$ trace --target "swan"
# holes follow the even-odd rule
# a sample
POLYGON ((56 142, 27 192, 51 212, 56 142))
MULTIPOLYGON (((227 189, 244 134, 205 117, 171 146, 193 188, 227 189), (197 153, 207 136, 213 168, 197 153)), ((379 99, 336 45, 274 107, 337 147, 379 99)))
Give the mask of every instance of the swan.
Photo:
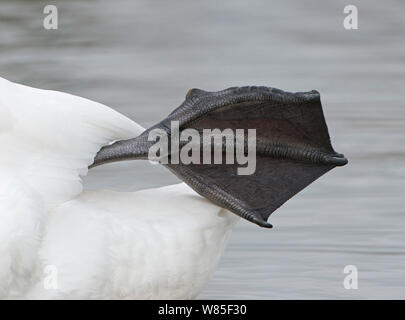
POLYGON ((291 94, 269 88, 255 87, 232 88, 215 93, 194 89, 187 94, 185 102, 165 119, 154 126, 170 133, 166 122, 176 119, 184 126, 200 129, 208 123, 218 124, 218 119, 226 119, 225 124, 250 118, 259 128, 258 147, 262 152, 257 161, 257 175, 237 177, 234 173, 214 165, 205 170, 199 165, 166 164, 168 168, 185 182, 179 184, 134 192, 117 192, 105 190, 83 191, 82 179, 91 167, 113 161, 144 159, 151 145, 146 136, 149 131, 105 105, 66 93, 29 87, 0 78, 0 298, 37 299, 193 299, 201 292, 214 271, 233 228, 240 217, 264 227, 272 227, 267 221, 268 216, 284 202, 321 175, 336 166, 344 165, 347 160, 332 149, 316 92, 291 94), (263 126, 263 110, 259 108, 269 98, 277 102, 271 107, 284 117, 275 117, 274 127, 263 126), (282 119, 287 119, 304 139, 301 145, 294 137, 298 135, 282 126, 282 119), (253 100, 255 111, 249 115, 243 110, 253 100), (270 141, 261 133, 269 130, 278 139, 270 141), (308 118, 304 115, 302 104, 314 110, 308 118), (291 105, 298 107, 298 117, 294 116, 291 105), (229 105, 235 106, 229 118, 229 105), (270 194, 264 198, 260 188, 270 194), (276 180, 270 181, 269 175, 276 176, 276 180))

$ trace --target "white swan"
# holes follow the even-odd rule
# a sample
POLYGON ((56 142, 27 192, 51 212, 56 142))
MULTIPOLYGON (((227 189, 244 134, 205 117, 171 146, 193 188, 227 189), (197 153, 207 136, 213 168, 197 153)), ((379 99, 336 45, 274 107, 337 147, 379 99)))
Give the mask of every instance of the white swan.
MULTIPOLYGON (((64 93, 31 88, 0 79, 0 298, 70 298, 87 299, 118 298, 183 299, 196 297, 210 278, 224 248, 230 232, 240 216, 260 226, 271 228, 268 218, 279 206, 322 175, 337 166, 344 166, 349 161, 332 148, 318 91, 292 93, 268 87, 235 87, 216 92, 191 89, 184 102, 167 117, 146 131, 134 122, 103 105, 64 93), (178 135, 171 130, 174 121, 183 129, 192 129, 198 133, 208 129, 255 129, 254 171, 246 175, 237 175, 234 164, 169 163, 164 164, 199 194, 183 184, 131 193, 104 191, 82 192, 81 177, 87 174, 88 166, 129 159, 147 159, 155 143, 148 138, 153 128, 173 137, 178 135)), ((229 151, 219 130, 219 152, 229 151)), ((161 155, 171 159, 179 153, 168 154, 165 150, 161 155)), ((251 140, 243 138, 242 148, 251 140)), ((230 150, 232 156, 237 150, 230 150)))
POLYGON ((127 118, 104 105, 65 93, 36 89, 0 79, 0 298, 21 298, 44 299, 68 298, 89 299, 127 298, 180 299, 195 298, 207 282, 214 270, 232 228, 238 219, 236 215, 218 207, 197 194, 185 184, 128 193, 101 191, 82 192, 81 177, 85 176, 89 166, 100 148, 116 140, 133 138, 142 132, 143 128, 127 118))

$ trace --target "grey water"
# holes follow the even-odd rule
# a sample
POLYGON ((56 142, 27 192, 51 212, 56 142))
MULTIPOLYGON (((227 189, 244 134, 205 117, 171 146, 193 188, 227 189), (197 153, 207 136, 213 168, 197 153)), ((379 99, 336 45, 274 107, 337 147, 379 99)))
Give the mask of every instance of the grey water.
MULTIPOLYGON (((42 25, 46 1, 24 0, 2 0, 0 7, 0 77, 37 87, 65 91, 107 104, 146 127, 161 119, 182 102, 185 94, 192 87, 213 90, 242 85, 267 85, 290 91, 305 91, 315 89, 320 92, 333 144, 336 150, 345 154, 351 160, 348 166, 331 171, 281 207, 269 220, 276 227, 270 231, 241 220, 237 226, 216 272, 200 298, 315 299, 388 299, 405 298, 405 14, 405 2, 397 0, 306 1, 294 0, 176 1, 122 0, 116 1, 98 0, 52 1, 59 9, 59 29, 46 31, 42 25), (359 13, 359 30, 343 29, 344 6, 350 3, 357 6, 359 13), (355 265, 358 271, 358 289, 346 290, 343 285, 345 265, 355 265)), ((119 190, 133 190, 176 183, 177 179, 164 169, 144 163, 123 163, 96 168, 85 180, 85 188, 111 188, 119 190)))

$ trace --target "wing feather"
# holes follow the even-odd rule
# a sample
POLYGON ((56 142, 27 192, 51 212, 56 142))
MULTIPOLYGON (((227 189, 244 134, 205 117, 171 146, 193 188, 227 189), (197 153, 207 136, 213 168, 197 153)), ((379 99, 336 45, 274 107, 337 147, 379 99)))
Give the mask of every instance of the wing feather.
POLYGON ((0 171, 14 174, 24 181, 41 196, 46 206, 50 208, 73 198, 82 191, 81 177, 87 174, 88 166, 93 162, 94 157, 101 147, 117 140, 132 138, 140 134, 144 129, 136 123, 108 107, 99 103, 83 98, 60 92, 33 88, 13 83, 0 78, 0 171))

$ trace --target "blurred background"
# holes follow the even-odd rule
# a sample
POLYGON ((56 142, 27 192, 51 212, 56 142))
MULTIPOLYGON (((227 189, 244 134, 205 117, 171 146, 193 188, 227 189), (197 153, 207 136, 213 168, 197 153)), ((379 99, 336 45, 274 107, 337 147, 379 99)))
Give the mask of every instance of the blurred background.
MULTIPOLYGON (((239 222, 231 237, 229 245, 214 276, 200 298, 243 299, 255 298, 298 299, 405 298, 405 206, 404 190, 405 166, 405 1, 349 0, 343 1, 257 0, 211 1, 117 0, 30 1, 2 0, 0 10, 0 76, 30 86, 59 90, 92 99, 110 106, 146 127, 160 120, 181 103, 188 89, 193 87, 216 91, 230 86, 249 85, 267 85, 290 91, 305 91, 315 89, 320 91, 326 119, 335 149, 349 157, 350 163, 346 167, 333 170, 281 207, 269 220, 276 227, 270 231, 244 221, 239 222), (343 8, 349 4, 357 5, 359 13, 359 30, 346 30, 343 26, 343 8), (43 29, 43 8, 49 4, 57 5, 59 15, 59 30, 43 29), (346 290, 343 285, 345 265, 355 265, 358 269, 358 290, 346 290)), ((119 190, 135 190, 175 183, 177 179, 162 167, 153 166, 145 162, 131 162, 95 168, 85 180, 86 188, 111 188, 119 190)))

